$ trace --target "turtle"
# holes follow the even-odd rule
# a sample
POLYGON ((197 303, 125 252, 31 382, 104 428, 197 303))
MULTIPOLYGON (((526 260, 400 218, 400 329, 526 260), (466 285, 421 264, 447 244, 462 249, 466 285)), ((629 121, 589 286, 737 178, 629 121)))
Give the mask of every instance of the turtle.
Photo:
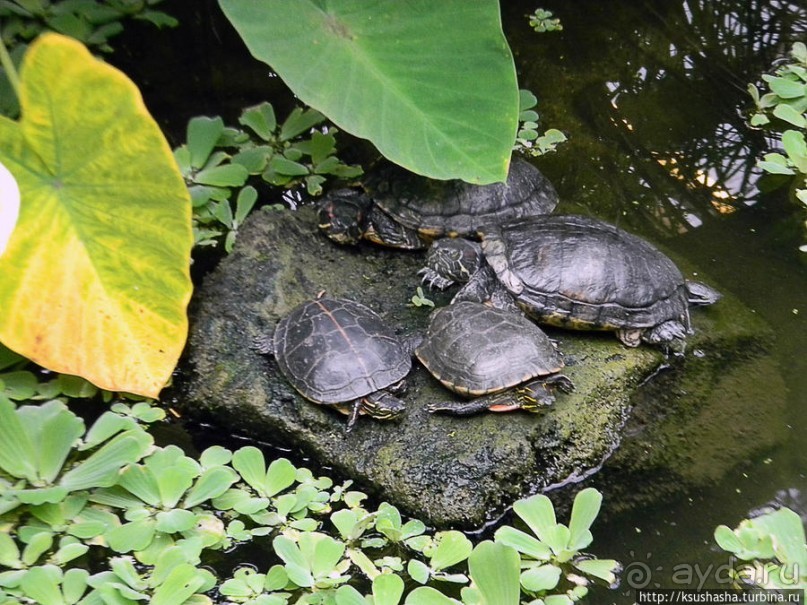
POLYGON ((687 280, 671 259, 647 241, 601 220, 579 215, 554 215, 537 219, 525 219, 487 228, 481 234, 481 245, 470 241, 436 242, 427 256, 427 267, 421 270, 425 280, 443 286, 458 281, 467 283, 455 296, 453 301, 485 301, 502 308, 517 306, 538 322, 573 329, 614 331, 621 342, 630 347, 638 346, 642 341, 653 344, 683 343, 691 330, 689 306, 714 304, 721 294, 706 284, 687 280))
POLYGON ((569 392, 574 388, 570 379, 559 373, 564 364, 561 356, 548 336, 536 325, 520 314, 471 301, 463 301, 440 308, 432 313, 425 337, 415 351, 417 358, 443 386, 471 400, 438 402, 428 405, 428 411, 466 415, 484 411, 502 412, 520 409, 535 411, 554 402, 554 388, 569 392))
POLYGON ((414 174, 394 164, 388 164, 370 174, 363 184, 364 190, 339 189, 326 195, 318 208, 319 228, 330 238, 340 244, 356 244, 361 239, 399 249, 425 249, 438 237, 472 237, 481 226, 509 221, 523 217, 550 213, 558 203, 558 196, 552 184, 532 164, 516 157, 511 163, 507 182, 487 185, 474 185, 458 180, 438 181, 414 174))
POLYGON ((395 395, 404 389, 404 379, 412 367, 412 352, 418 341, 398 337, 381 317, 363 304, 347 299, 323 297, 300 304, 281 320, 271 334, 256 339, 255 347, 259 353, 273 355, 283 375, 293 388, 309 401, 328 406, 349 415, 347 430, 351 429, 360 414, 367 414, 377 419, 391 419, 405 410, 405 403, 395 395))

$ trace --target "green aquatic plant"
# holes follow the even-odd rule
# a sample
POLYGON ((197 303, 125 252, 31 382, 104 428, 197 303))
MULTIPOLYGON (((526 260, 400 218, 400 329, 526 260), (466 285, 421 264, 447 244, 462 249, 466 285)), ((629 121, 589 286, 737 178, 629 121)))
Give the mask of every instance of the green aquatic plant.
POLYGON ((336 128, 324 125, 325 117, 315 110, 296 108, 282 122, 278 122, 271 103, 263 103, 244 110, 238 120, 242 128, 226 127, 221 117, 195 117, 188 122, 186 143, 173 151, 190 193, 193 207, 194 236, 197 246, 215 246, 223 239, 224 251, 231 252, 239 228, 258 200, 258 191, 252 184, 294 189, 304 187, 309 195, 319 195, 327 178, 352 179, 363 173, 360 167, 345 164, 336 155, 336 128))
POLYGON ((542 598, 553 594, 553 601, 569 603, 578 600, 588 593, 586 576, 600 579, 610 585, 615 585, 620 567, 617 561, 608 559, 599 559, 583 556, 582 551, 592 543, 593 539, 590 528, 599 512, 602 498, 601 494, 593 488, 587 488, 578 493, 574 501, 568 526, 557 522, 552 503, 545 495, 537 495, 515 503, 513 509, 516 514, 531 530, 531 534, 510 526, 500 527, 495 534, 496 543, 512 547, 520 554, 523 568, 520 578, 522 588, 527 594, 542 598), (566 590, 558 590, 563 576, 574 580, 566 590), (567 570, 570 566, 580 573, 571 574, 567 570))
POLYGON ((516 512, 537 534, 531 537, 513 528, 501 527, 495 541, 476 544, 458 530, 430 532, 420 520, 403 518, 394 506, 383 502, 376 509, 364 507, 367 495, 319 476, 282 458, 268 462, 259 449, 249 446, 233 451, 214 445, 193 458, 175 446, 155 447, 146 427, 164 417, 164 412, 143 402, 130 406, 117 403, 88 427, 59 400, 37 405, 17 405, 0 394, 0 566, 0 604, 20 603, 107 605, 142 602, 193 605, 211 603, 214 591, 227 602, 251 605, 315 604, 358 605, 518 603, 522 595, 571 600, 584 594, 580 586, 560 592, 559 583, 581 583, 581 574, 610 579, 602 570, 615 567, 603 560, 593 572, 576 552, 590 543, 589 527, 600 505, 594 490, 583 490, 576 500, 569 529, 555 523, 552 506, 538 496, 516 503, 516 512), (268 567, 238 566, 229 577, 219 577, 205 564, 211 552, 238 562, 239 545, 250 542, 267 550, 268 567), (538 581, 540 568, 555 567, 556 582, 538 581), (93 560, 93 574, 85 570, 88 556, 93 560), (444 593, 461 594, 461 602, 444 593), (49 444, 35 450, 31 443, 49 444))
POLYGON ((552 12, 544 9, 539 8, 535 10, 533 14, 529 15, 529 24, 535 31, 539 33, 557 31, 562 31, 563 27, 559 18, 555 18, 552 12))
POLYGON ((432 300, 427 297, 423 290, 421 286, 416 287, 416 293, 411 297, 410 301, 410 305, 416 307, 428 307, 432 308, 436 305, 432 300))
POLYGON ((27 48, 28 43, 46 31, 56 32, 73 38, 96 51, 111 52, 110 39, 122 32, 124 19, 132 19, 150 22, 158 27, 175 27, 178 23, 172 16, 153 8, 164 0, 5 0, 0 6, 0 55, 9 49, 8 59, 14 67, 10 68, 5 61, 0 73, 0 114, 15 119, 19 114, 19 105, 16 94, 12 91, 14 74, 27 48))
MULTIPOLYGON (((782 153, 778 152, 767 153, 757 165, 766 172, 777 175, 796 176, 794 191, 795 197, 807 206, 807 143, 804 138, 807 133, 807 45, 802 42, 795 42, 790 52, 790 60, 779 65, 773 73, 761 76, 769 90, 763 93, 755 84, 749 84, 748 90, 755 104, 755 111, 749 121, 753 127, 764 127, 781 134, 782 153)), ((799 248, 807 253, 807 244, 799 248)))
POLYGON ((539 115, 535 110, 538 101, 534 94, 528 90, 519 90, 520 98, 519 127, 513 150, 535 157, 555 151, 557 146, 568 139, 561 131, 555 129, 548 129, 543 134, 539 134, 538 125, 539 115))
POLYGON ((113 51, 108 40, 124 31, 123 20, 129 18, 149 22, 158 27, 176 27, 178 21, 166 13, 155 9, 163 0, 8 0, 0 4, 0 35, 9 48, 19 43, 31 41, 45 31, 51 31, 72 37, 86 45, 105 52, 113 51))
POLYGON ((731 570, 734 581, 739 586, 752 586, 769 589, 796 589, 807 590, 807 540, 803 523, 798 514, 787 508, 781 508, 741 522, 734 530, 724 525, 717 527, 714 533, 714 538, 719 547, 743 561, 748 563, 731 570))
POLYGON ((0 511, 6 512, 24 504, 36 505, 61 503, 73 492, 114 485, 123 467, 140 459, 154 442, 148 434, 135 428, 131 419, 109 412, 103 415, 90 432, 86 432, 83 421, 73 414, 61 401, 55 400, 39 405, 25 405, 18 408, 5 396, 0 395, 0 462, 2 494, 0 498, 0 511))
POLYGON ((27 400, 48 400, 64 396, 72 399, 91 398, 100 393, 105 402, 110 402, 112 393, 100 390, 87 380, 80 377, 63 374, 57 374, 49 380, 40 380, 36 373, 30 369, 31 365, 27 359, 17 354, 0 344, 0 393, 12 400, 20 401, 27 400))

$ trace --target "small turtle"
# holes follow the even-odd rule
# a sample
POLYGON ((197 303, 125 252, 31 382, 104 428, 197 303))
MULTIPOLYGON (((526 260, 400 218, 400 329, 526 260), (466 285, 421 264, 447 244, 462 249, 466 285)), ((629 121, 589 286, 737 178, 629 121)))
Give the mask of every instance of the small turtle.
POLYGON ((430 251, 425 269, 421 270, 425 280, 441 286, 468 281, 453 300, 490 301, 495 307, 512 307, 514 302, 537 321, 566 328, 589 330, 612 330, 626 346, 635 347, 642 341, 655 344, 682 341, 691 333, 689 306, 714 304, 721 294, 704 284, 686 280, 673 261, 645 240, 599 220, 577 215, 557 215, 538 219, 525 219, 483 230, 481 245, 467 241, 437 241, 430 251))
POLYGON ((422 364, 447 388, 466 397, 474 397, 468 401, 448 401, 428 405, 429 412, 443 411, 455 414, 468 415, 486 410, 501 412, 522 409, 533 411, 554 401, 553 387, 569 393, 573 388, 571 381, 559 372, 564 366, 562 358, 551 341, 542 330, 519 314, 473 302, 458 302, 433 312, 425 339, 415 352, 422 364))
POLYGON ((363 238, 378 244, 405 249, 420 249, 428 247, 433 240, 442 236, 459 237, 474 236, 481 226, 506 222, 523 217, 550 213, 557 205, 558 195, 549 181, 533 165, 516 157, 511 164, 507 182, 487 185, 473 185, 459 180, 439 181, 416 175, 394 164, 389 164, 368 176, 364 184, 365 192, 341 188, 326 196, 319 207, 319 227, 333 240, 341 244, 354 244, 363 238))
POLYGON ((279 322, 272 334, 256 340, 256 348, 260 353, 274 356, 283 375, 302 396, 315 403, 330 406, 350 416, 346 429, 351 430, 359 414, 367 414, 378 419, 391 419, 404 411, 404 403, 393 394, 402 391, 404 378, 410 372, 412 352, 417 342, 398 338, 380 316, 364 305, 347 299, 321 298, 300 304, 279 322))

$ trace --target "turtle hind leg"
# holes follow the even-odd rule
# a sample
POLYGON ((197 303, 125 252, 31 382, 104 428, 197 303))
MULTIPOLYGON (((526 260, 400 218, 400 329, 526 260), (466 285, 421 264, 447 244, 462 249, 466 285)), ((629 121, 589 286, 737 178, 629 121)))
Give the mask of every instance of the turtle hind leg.
POLYGON ((467 401, 448 401, 432 403, 426 407, 431 412, 444 412, 459 415, 469 415, 485 411, 498 412, 505 412, 521 409, 529 411, 536 411, 542 408, 553 404, 555 400, 553 389, 569 392, 574 388, 572 383, 565 375, 555 375, 548 378, 535 380, 502 392, 483 396, 467 401))
POLYGON ((641 344, 642 338, 642 329, 622 329, 616 331, 616 336, 625 346, 633 348, 637 347, 641 344))
POLYGON ((651 344, 656 344, 667 343, 675 341, 685 341, 688 332, 686 327, 681 321, 675 320, 668 320, 647 330, 642 334, 641 339, 651 344))
POLYGON ((363 235, 364 238, 377 244, 400 249, 422 249, 427 247, 429 242, 420 236, 417 230, 405 227, 390 217, 376 206, 372 205, 369 211, 366 228, 363 235))
POLYGON ((566 376, 562 374, 556 374, 547 378, 543 381, 546 386, 550 386, 566 394, 573 392, 575 388, 571 380, 566 376))

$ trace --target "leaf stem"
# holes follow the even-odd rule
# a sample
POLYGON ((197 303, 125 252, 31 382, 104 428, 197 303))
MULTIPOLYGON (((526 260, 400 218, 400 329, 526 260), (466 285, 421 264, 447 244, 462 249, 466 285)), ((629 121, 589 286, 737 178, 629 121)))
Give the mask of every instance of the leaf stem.
POLYGON ((0 36, 0 63, 5 71, 6 75, 17 98, 19 101, 20 93, 20 80, 16 69, 5 45, 5 44, 0 36))

